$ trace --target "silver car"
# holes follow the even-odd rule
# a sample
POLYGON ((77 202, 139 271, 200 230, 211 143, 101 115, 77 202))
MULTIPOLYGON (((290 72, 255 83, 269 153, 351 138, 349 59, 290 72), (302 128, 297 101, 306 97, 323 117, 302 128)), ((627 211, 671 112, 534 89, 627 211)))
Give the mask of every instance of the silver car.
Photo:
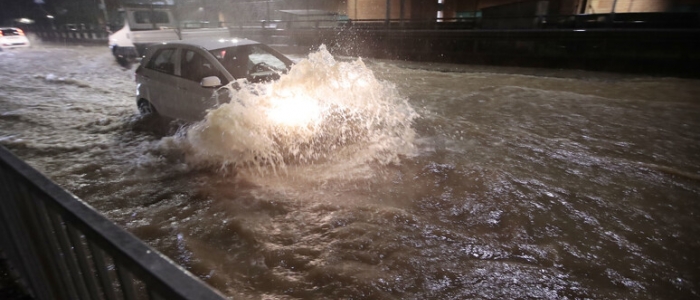
POLYGON ((231 38, 233 39, 217 39, 174 41, 150 46, 136 71, 137 93, 137 107, 142 114, 157 114, 168 117, 188 121, 202 120, 207 110, 229 100, 227 90, 219 88, 233 81, 244 79, 250 82, 261 82, 275 80, 292 66, 291 60, 268 46, 251 40, 231 38))

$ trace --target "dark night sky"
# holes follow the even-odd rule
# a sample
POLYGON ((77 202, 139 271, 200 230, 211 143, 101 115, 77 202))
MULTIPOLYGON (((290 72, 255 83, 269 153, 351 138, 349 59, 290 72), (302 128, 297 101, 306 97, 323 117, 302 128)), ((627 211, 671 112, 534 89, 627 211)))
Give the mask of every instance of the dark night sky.
POLYGON ((0 0, 0 25, 8 25, 12 24, 14 19, 25 17, 35 20, 38 23, 47 23, 46 14, 54 15, 56 24, 71 23, 94 23, 101 14, 99 9, 100 3, 104 2, 110 7, 116 7, 120 0, 0 0), (35 2, 43 2, 43 4, 39 4, 35 2))
MULTIPOLYGON (((22 17, 33 18, 46 15, 46 13, 42 12, 41 7, 32 0, 0 0, 0 25, 11 25, 13 19, 22 18, 22 17)), ((47 3, 42 6, 47 10, 51 9, 50 0, 43 0, 47 3)))

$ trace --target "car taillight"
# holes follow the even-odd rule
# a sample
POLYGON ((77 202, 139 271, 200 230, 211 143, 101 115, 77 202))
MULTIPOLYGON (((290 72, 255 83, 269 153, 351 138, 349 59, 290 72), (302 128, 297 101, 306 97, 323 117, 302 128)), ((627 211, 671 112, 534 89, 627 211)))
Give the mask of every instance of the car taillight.
POLYGON ((0 37, 4 36, 3 35, 3 32, 1 30, 0 32, 0 37))
POLYGON ((17 33, 18 32, 20 36, 24 36, 24 34, 23 30, 19 29, 17 29, 17 33))

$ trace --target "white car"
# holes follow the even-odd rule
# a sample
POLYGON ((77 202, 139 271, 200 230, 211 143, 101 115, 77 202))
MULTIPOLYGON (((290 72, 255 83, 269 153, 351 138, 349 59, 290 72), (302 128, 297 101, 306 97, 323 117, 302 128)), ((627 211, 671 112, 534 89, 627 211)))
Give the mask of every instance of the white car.
POLYGON ((2 27, 0 30, 0 50, 8 49, 25 47, 29 47, 30 43, 28 39, 25 35, 22 29, 11 27, 2 27))
POLYGON ((228 93, 221 93, 219 88, 235 80, 245 79, 249 82, 257 82, 275 80, 292 66, 291 60, 268 46, 251 40, 243 39, 229 38, 227 39, 209 39, 165 42, 150 46, 136 71, 137 93, 136 101, 139 111, 143 114, 157 114, 168 117, 188 121, 202 120, 207 110, 223 102, 227 102, 228 93))

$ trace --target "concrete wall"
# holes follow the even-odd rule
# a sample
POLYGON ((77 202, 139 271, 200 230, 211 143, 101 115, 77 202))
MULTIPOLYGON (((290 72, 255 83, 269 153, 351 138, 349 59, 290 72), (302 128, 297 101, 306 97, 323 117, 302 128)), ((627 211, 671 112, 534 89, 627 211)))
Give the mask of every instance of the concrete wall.
MULTIPOLYGON (((387 0, 347 0, 347 13, 350 19, 386 19, 387 0)), ((390 18, 395 19, 401 18, 401 0, 390 0, 390 18)), ((408 19, 411 18, 411 1, 404 0, 404 18, 408 19)))
POLYGON ((419 61, 533 67, 567 68, 609 71, 636 72, 657 75, 700 77, 700 34, 700 30, 670 30, 644 29, 632 31, 624 30, 588 30, 579 32, 568 30, 410 30, 365 29, 349 27, 322 29, 298 29, 289 31, 233 30, 233 34, 271 43, 282 34, 286 36, 289 44, 280 50, 301 49, 305 52, 325 44, 333 54, 366 57, 419 61))
MULTIPOLYGON (((680 7, 694 7, 700 10, 700 0, 617 0, 615 12, 623 13, 646 12, 661 12, 678 11, 680 7)), ((578 14, 582 12, 582 6, 586 6, 585 13, 609 13, 612 8, 614 0, 549 0, 550 14, 569 15, 578 14)), ((485 8, 523 2, 528 2, 528 0, 445 0, 444 9, 444 18, 454 18, 457 12, 464 12, 479 11, 485 8)), ((422 15, 426 18, 434 18, 437 10, 436 0, 413 0, 414 15, 422 15)))
MULTIPOLYGON (((467 12, 480 11, 486 8, 497 6, 513 5, 517 3, 530 2, 534 2, 537 0, 445 0, 445 12, 444 14, 446 18, 455 18, 457 12, 467 12)), ((563 14, 567 15, 576 14, 577 0, 548 0, 549 12, 551 14, 563 14)))
POLYGON ((406 2, 410 2, 411 6, 411 16, 410 18, 414 20, 426 20, 430 19, 431 20, 436 18, 438 8, 437 1, 429 0, 431 1, 425 0, 412 0, 406 2))
POLYGON ((673 1, 653 0, 617 0, 617 2, 614 0, 589 0, 586 13, 606 13, 611 12, 615 3, 615 8, 614 11, 617 13, 644 12, 664 12, 669 11, 673 4, 673 1))

